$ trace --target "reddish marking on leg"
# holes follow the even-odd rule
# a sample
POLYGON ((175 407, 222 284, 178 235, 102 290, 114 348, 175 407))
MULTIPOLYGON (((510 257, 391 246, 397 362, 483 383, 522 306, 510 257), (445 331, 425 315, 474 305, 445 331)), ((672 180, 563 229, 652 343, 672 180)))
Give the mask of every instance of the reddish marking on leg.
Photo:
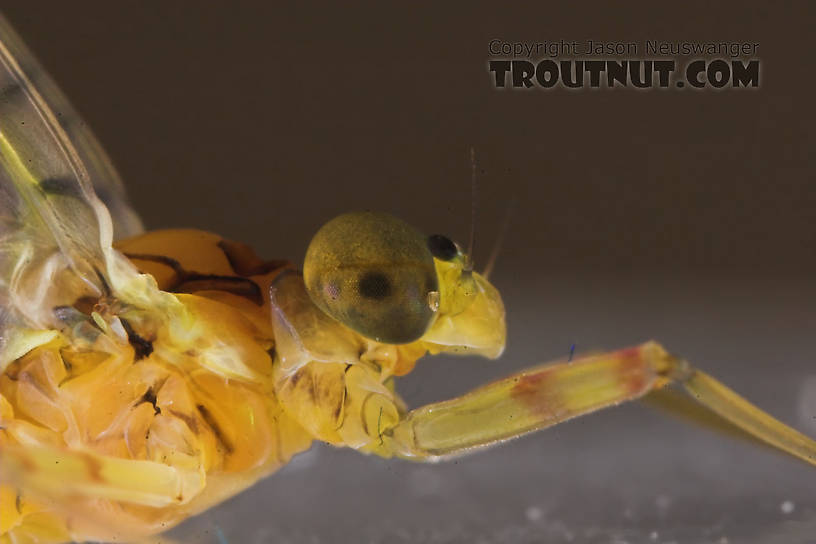
POLYGON ((623 382, 629 395, 633 395, 643 391, 647 386, 647 370, 648 366, 645 362, 643 356, 643 350, 641 346, 626 348, 617 352, 616 356, 621 375, 624 379, 623 382))
POLYGON ((615 356, 622 359, 630 359, 635 358, 640 359, 642 355, 642 346, 635 346, 633 347, 625 348, 617 351, 615 356))
POLYGON ((519 397, 539 392, 540 384, 548 377, 547 375, 554 369, 547 369, 533 374, 519 376, 517 383, 513 387, 510 394, 515 397, 519 397))
MULTIPOLYGON (((520 376, 510 391, 511 397, 523 404, 534 413, 557 417, 567 409, 559 392, 558 376, 553 373, 566 369, 566 365, 558 365, 530 374, 520 376), (554 380, 551 385, 545 382, 554 380)), ((654 374, 645 359, 642 347, 636 346, 605 355, 593 355, 570 363, 570 365, 591 364, 592 359, 608 360, 609 364, 606 368, 613 373, 614 381, 622 394, 621 399, 635 397, 644 393, 651 384, 654 374)))
POLYGON ((511 397, 527 406, 533 413, 549 415, 553 415, 560 411, 557 393, 557 388, 548 388, 546 382, 551 378, 550 374, 558 368, 552 367, 533 374, 519 376, 517 383, 513 386, 510 392, 511 397))

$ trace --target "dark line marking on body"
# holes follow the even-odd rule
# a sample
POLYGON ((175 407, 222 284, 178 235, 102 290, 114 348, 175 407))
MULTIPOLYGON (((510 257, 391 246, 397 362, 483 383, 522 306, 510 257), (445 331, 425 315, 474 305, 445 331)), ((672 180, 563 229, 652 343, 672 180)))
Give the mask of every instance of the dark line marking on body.
POLYGON ((170 257, 159 255, 124 253, 129 260, 139 260, 158 263, 170 267, 176 275, 176 281, 169 286, 165 290, 172 292, 179 292, 192 293, 203 290, 220 290, 246 298, 258 306, 264 306, 264 297, 258 284, 247 278, 198 273, 185 270, 178 261, 170 257))
POLYGON ((169 410, 169 414, 177 418, 182 420, 194 434, 198 434, 199 430, 199 426, 195 417, 176 410, 169 410))
POLYGON ((381 406, 379 411, 378 420, 378 431, 379 443, 381 446, 384 444, 382 436, 383 436, 381 430, 381 418, 382 420, 383 407, 381 406))
POLYGON ((161 414, 161 408, 157 404, 157 398, 155 392, 151 386, 144 394, 138 404, 141 404, 145 402, 149 402, 153 406, 154 412, 157 415, 161 414))
POLYGON ((153 351, 153 346, 152 342, 144 338, 135 332, 131 324, 127 320, 120 318, 120 321, 128 336, 128 341, 133 348, 135 353, 135 360, 140 360, 150 356, 153 351))
POLYGON ((368 402, 376 393, 370 392, 363 400, 360 406, 360 412, 361 426, 365 434, 370 436, 369 428, 368 427, 368 423, 365 417, 366 410, 366 406, 368 402))
POLYGON ((264 300, 260 288, 256 283, 249 279, 231 276, 205 275, 194 273, 190 273, 188 277, 174 288, 176 292, 186 292, 193 293, 197 291, 210 290, 216 290, 223 291, 237 295, 247 299, 259 306, 263 306, 264 300))
POLYGON ((277 260, 265 261, 256 255, 250 246, 242 243, 221 239, 217 244, 235 273, 244 277, 263 275, 288 265, 288 261, 282 260, 277 260))
POLYGON ((337 424, 335 428, 336 430, 342 427, 343 420, 341 420, 341 416, 347 400, 348 396, 348 391, 347 386, 344 385, 342 398, 341 399, 333 413, 334 418, 337 424))
POLYGON ((216 438, 223 446, 227 454, 231 454, 234 450, 234 446, 230 442, 225 436, 217 422, 210 411, 203 405, 199 404, 197 408, 205 422, 212 430, 216 438))
POLYGON ((170 257, 159 255, 123 253, 129 260, 141 260, 163 264, 171 268, 177 275, 182 276, 186 275, 187 273, 178 261, 170 257))

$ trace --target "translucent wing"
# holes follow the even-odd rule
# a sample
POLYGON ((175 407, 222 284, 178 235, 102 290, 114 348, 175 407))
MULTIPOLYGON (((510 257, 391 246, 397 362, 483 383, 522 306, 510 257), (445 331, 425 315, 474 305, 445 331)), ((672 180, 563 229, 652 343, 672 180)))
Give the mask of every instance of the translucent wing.
POLYGON ((84 294, 99 296, 108 292, 133 291, 132 284, 140 275, 111 248, 114 235, 127 236, 141 231, 140 220, 127 204, 121 181, 97 142, 44 71, 39 66, 6 21, 0 17, 0 342, 9 343, 8 326, 38 329, 57 328, 56 308, 71 303, 84 294))
MULTIPOLYGON (((136 235, 144 231, 142 223, 138 216, 128 203, 124 185, 118 173, 97 140, 84 122, 73 109, 59 89, 39 64, 7 22, 0 16, 0 40, 3 44, 3 63, 8 66, 7 59, 13 59, 14 63, 25 76, 27 83, 37 94, 45 106, 50 109, 87 171, 89 180, 96 194, 110 211, 114 225, 114 238, 119 239, 136 235)), ((0 104, 0 116, 6 118, 14 116, 6 91, 11 89, 4 77, 2 85, 4 91, 3 100, 0 104)))

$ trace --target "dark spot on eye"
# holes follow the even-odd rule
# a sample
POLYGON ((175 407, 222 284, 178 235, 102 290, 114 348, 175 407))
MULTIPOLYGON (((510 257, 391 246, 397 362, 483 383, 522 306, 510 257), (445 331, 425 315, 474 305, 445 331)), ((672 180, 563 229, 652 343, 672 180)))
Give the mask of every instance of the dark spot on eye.
POLYGON ((361 277, 358 283, 358 290, 361 296, 371 299, 377 300, 381 300, 388 297, 391 293, 391 284, 388 278, 383 274, 379 272, 368 272, 361 277))
POLYGON ((436 258, 443 261, 450 261, 458 255, 458 250, 455 244, 448 238, 442 235, 432 235, 428 237, 427 244, 432 255, 436 258))

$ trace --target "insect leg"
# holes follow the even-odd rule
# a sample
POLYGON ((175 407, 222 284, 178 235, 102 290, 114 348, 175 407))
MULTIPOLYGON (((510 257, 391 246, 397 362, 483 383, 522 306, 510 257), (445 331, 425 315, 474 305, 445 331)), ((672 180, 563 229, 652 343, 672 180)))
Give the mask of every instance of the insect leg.
POLYGON ((816 464, 816 442, 780 422, 752 405, 709 375, 693 368, 686 362, 671 355, 654 341, 636 347, 584 357, 570 362, 558 362, 528 369, 477 389, 458 398, 418 408, 410 412, 396 425, 385 432, 387 442, 394 455, 415 460, 433 460, 456 455, 521 436, 597 410, 641 397, 672 382, 678 382, 701 404, 737 427, 763 442, 809 463, 816 464))
POLYGON ((160 507, 187 503, 200 492, 204 484, 204 475, 195 470, 176 468, 160 463, 143 460, 132 460, 100 455, 87 451, 74 451, 33 445, 28 447, 12 446, 4 447, 0 460, 0 481, 23 484, 49 497, 67 496, 77 494, 105 499, 124 501, 147 506, 160 507))

